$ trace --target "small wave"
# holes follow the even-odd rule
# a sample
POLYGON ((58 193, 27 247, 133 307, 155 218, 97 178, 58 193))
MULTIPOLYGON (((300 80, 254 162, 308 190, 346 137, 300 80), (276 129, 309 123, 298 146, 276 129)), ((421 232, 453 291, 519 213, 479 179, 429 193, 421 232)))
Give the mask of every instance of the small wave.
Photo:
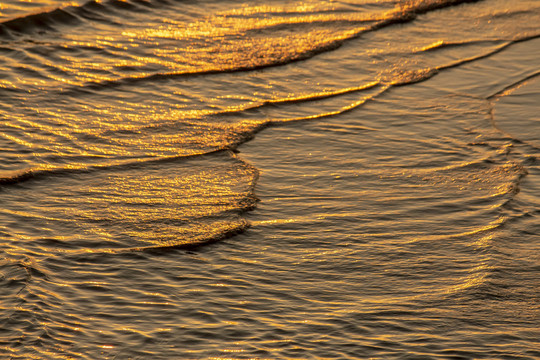
MULTIPOLYGON (((350 37, 346 36, 333 41, 325 41, 320 46, 308 49, 302 52, 292 52, 287 55, 283 55, 277 58, 268 58, 253 62, 251 56, 247 62, 227 65, 224 58, 225 65, 199 70, 177 71, 135 75, 109 80, 90 82, 85 83, 82 88, 93 90, 107 89, 127 85, 132 85, 141 82, 148 82, 159 81, 182 78, 188 78, 200 76, 227 74, 242 72, 261 70, 267 68, 285 65, 311 58, 319 54, 336 49, 342 45, 343 41, 350 37)), ((81 91, 81 87, 71 90, 76 92, 81 91)), ((70 93, 70 89, 64 92, 70 93)))
POLYGON ((250 227, 250 223, 243 219, 242 219, 236 223, 229 223, 227 227, 223 228, 219 228, 201 237, 193 238, 188 241, 183 240, 176 243, 168 243, 160 245, 137 247, 111 251, 110 253, 116 254, 130 252, 145 252, 156 253, 169 251, 173 249, 180 250, 194 250, 201 247, 218 242, 242 233, 250 227))
POLYGON ((144 158, 133 160, 120 161, 112 163, 100 165, 68 165, 63 167, 59 166, 53 166, 16 171, 6 171, 0 172, 0 187, 15 185, 32 180, 36 180, 56 176, 64 176, 77 173, 87 173, 111 169, 123 169, 140 167, 153 163, 161 163, 185 160, 222 153, 229 153, 234 150, 227 147, 210 151, 185 155, 157 157, 153 158, 144 158))
POLYGON ((505 8, 494 10, 497 12, 493 13, 489 13, 489 19, 491 20, 499 18, 510 18, 523 16, 530 17, 532 12, 536 11, 536 12, 540 11, 540 7, 536 7, 532 6, 526 9, 511 9, 505 8))
MULTIPOLYGON (((293 97, 275 99, 248 105, 240 109, 226 110, 208 114, 207 116, 233 116, 237 114, 262 108, 316 101, 322 101, 345 95, 367 92, 357 100, 334 111, 326 112, 295 118, 260 120, 249 120, 226 126, 232 129, 232 133, 227 142, 215 149, 188 154, 144 158, 125 160, 99 165, 72 164, 61 166, 47 166, 19 171, 8 171, 0 172, 0 188, 19 184, 24 182, 51 177, 68 176, 77 173, 86 173, 111 169, 131 168, 145 166, 151 163, 159 163, 175 161, 220 153, 236 152, 237 147, 250 140, 259 132, 269 126, 319 119, 342 114, 357 108, 366 102, 384 93, 390 86, 383 86, 378 82, 372 82, 358 86, 309 94, 293 97)), ((138 132, 143 129, 150 129, 159 128, 167 125, 152 125, 130 130, 138 132)), ((110 131, 103 132, 106 136, 110 131)))
POLYGON ((473 45, 490 44, 495 44, 493 45, 499 44, 507 42, 503 40, 471 40, 463 41, 451 42, 440 40, 429 45, 416 50, 416 52, 426 52, 435 51, 448 48, 467 46, 473 45))
MULTIPOLYGON (((161 244, 144 246, 126 247, 93 248, 89 247, 84 248, 78 247, 74 249, 69 248, 57 242, 46 239, 48 243, 55 244, 54 249, 47 249, 50 251, 60 253, 75 258, 80 261, 96 256, 101 257, 107 255, 127 255, 132 254, 136 256, 143 253, 158 254, 175 250, 195 250, 204 246, 219 242, 245 232, 251 225, 247 220, 240 218, 236 221, 225 221, 213 224, 205 228, 205 231, 198 235, 183 238, 180 236, 179 240, 171 241, 166 241, 161 244)), ((244 208, 239 208, 237 212, 242 213, 249 209, 244 208)))
MULTIPOLYGON (((518 40, 516 41, 507 41, 503 42, 498 46, 482 54, 466 58, 460 59, 454 62, 432 68, 426 68, 407 71, 402 73, 394 74, 388 79, 386 81, 390 83, 394 86, 399 86, 408 85, 428 80, 439 73, 441 71, 458 67, 465 64, 488 58, 501 52, 508 48, 512 45, 523 40, 518 40)), ((419 51, 430 51, 445 47, 445 43, 437 44, 432 44, 426 50, 422 49, 419 51)), ((450 44, 447 46, 459 46, 459 44, 450 44)))
POLYGON ((311 93, 293 97, 278 98, 260 102, 252 103, 239 108, 229 109, 208 114, 207 116, 215 117, 232 116, 250 111, 262 109, 268 107, 272 107, 290 104, 301 104, 306 102, 317 101, 338 97, 344 95, 370 90, 382 85, 379 81, 374 81, 363 85, 333 90, 311 93))
POLYGON ((432 11, 447 7, 455 6, 467 3, 472 3, 480 1, 478 0, 419 0, 421 1, 416 1, 412 7, 407 4, 408 2, 404 5, 402 5, 403 9, 419 15, 432 11))
POLYGON ((537 71, 527 76, 505 87, 499 91, 487 97, 488 100, 493 100, 510 94, 522 86, 530 80, 540 76, 540 71, 537 71))
POLYGON ((36 30, 41 31, 53 30, 55 24, 76 24, 80 23, 80 19, 77 16, 70 12, 68 8, 64 9, 59 8, 51 11, 29 15, 0 23, 0 36, 9 36, 14 34, 12 33, 31 33, 36 30))
POLYGON ((107 16, 116 9, 127 11, 136 11, 141 9, 141 6, 152 7, 153 5, 150 1, 144 0, 134 0, 130 1, 124 0, 110 0, 102 2, 95 0, 91 0, 79 6, 72 5, 61 8, 57 8, 12 19, 0 22, 0 37, 12 37, 18 34, 29 34, 55 30, 57 26, 62 25, 77 26, 87 20, 98 21, 107 21, 107 16))
MULTIPOLYGON (((252 71, 291 64, 295 62, 307 60, 320 54, 337 49, 346 42, 385 27, 414 20, 418 15, 429 11, 470 1, 470 0, 455 1, 440 1, 427 4, 423 2, 418 6, 398 8, 372 17, 364 17, 353 14, 346 16, 331 16, 325 14, 314 18, 310 15, 300 19, 286 19, 275 24, 256 19, 243 26, 240 30, 233 27, 228 29, 232 25, 227 22, 221 24, 220 18, 208 20, 217 39, 225 38, 224 43, 220 42, 200 49, 197 54, 197 62, 204 60, 208 64, 204 68, 190 67, 179 70, 137 73, 132 75, 88 81, 63 92, 77 92, 83 89, 94 90, 107 89, 122 86, 129 86, 142 82, 150 82, 174 79, 252 71), (309 25, 309 31, 290 32, 303 24, 309 25), (287 27, 276 36, 276 27, 287 27), (253 41, 246 41, 245 36, 251 32, 255 33, 250 36, 253 41), (237 39, 241 34, 242 40, 237 39), (227 28, 227 32, 221 28, 227 28), (265 35, 260 32, 271 34, 265 35)), ((180 33, 174 27, 155 30, 146 29, 139 33, 126 32, 126 36, 141 37, 163 37, 168 39, 191 40, 188 34, 180 33)), ((208 23, 204 22, 200 30, 195 22, 193 37, 208 36, 208 23)))
MULTIPOLYGON (((195 159, 181 163, 157 164, 140 169, 130 167, 126 169, 109 171, 66 178, 59 181, 38 183, 34 187, 33 196, 49 206, 42 207, 38 204, 27 211, 7 208, 1 213, 22 225, 27 219, 38 222, 42 220, 56 228, 58 233, 65 231, 63 236, 49 235, 49 232, 31 232, 32 243, 25 244, 41 251, 66 254, 112 254, 130 252, 162 251, 168 249, 191 249, 222 240, 245 230, 250 225, 242 218, 242 214, 253 209, 259 201, 254 194, 254 187, 259 175, 258 170, 232 153, 223 153, 216 157, 195 159), (65 189, 77 193, 79 197, 65 196, 65 189), (75 225, 75 232, 67 231, 75 225), (89 238, 83 234, 91 234, 89 238), (145 176, 140 176, 142 170, 145 176)), ((12 195, 23 204, 32 201, 28 199, 26 190, 13 189, 12 195)))

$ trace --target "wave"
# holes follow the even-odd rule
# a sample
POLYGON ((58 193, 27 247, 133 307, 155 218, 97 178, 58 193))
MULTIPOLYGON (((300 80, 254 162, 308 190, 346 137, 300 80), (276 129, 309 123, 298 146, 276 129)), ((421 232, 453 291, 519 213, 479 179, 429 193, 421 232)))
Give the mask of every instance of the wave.
MULTIPOLYGON (((207 113, 205 116, 210 117, 234 116, 243 113, 268 107, 274 107, 283 105, 325 100, 349 94, 360 93, 364 91, 371 91, 357 100, 333 111, 294 118, 245 121, 234 125, 234 134, 229 143, 220 148, 209 151, 192 154, 139 159, 137 160, 119 161, 112 164, 85 166, 87 165, 41 168, 3 174, 0 178, 0 187, 12 185, 32 180, 53 176, 62 176, 77 173, 85 173, 113 168, 118 169, 128 167, 143 166, 149 163, 174 161, 223 152, 235 152, 240 145, 250 140, 260 131, 269 126, 282 125, 293 122, 316 120, 332 116, 336 116, 353 110, 384 93, 393 87, 408 85, 427 80, 444 70, 454 68, 463 64, 486 58, 502 51, 514 44, 532 38, 527 36, 527 39, 519 39, 509 42, 505 42, 488 52, 469 58, 461 59, 455 62, 437 67, 411 71, 387 82, 376 81, 353 87, 308 94, 296 97, 280 98, 247 105, 241 108, 207 113)), ((538 76, 537 72, 489 97, 486 100, 490 100, 531 78, 538 76)), ((164 124, 144 126, 137 130, 149 129, 164 126, 164 124)), ((426 51, 433 51, 432 46, 426 51)), ((443 43, 438 46, 445 46, 443 43)))
MULTIPOLYGON (((169 1, 163 0, 108 0, 104 1, 94 0, 90 0, 82 5, 70 5, 68 6, 31 14, 0 22, 0 36, 6 36, 20 34, 28 34, 37 31, 42 31, 53 30, 55 25, 78 25, 83 22, 83 19, 98 21, 107 21, 107 17, 116 10, 136 12, 145 9, 153 8, 171 3, 169 1)), ((446 7, 458 5, 462 3, 475 2, 479 0, 448 0, 428 1, 424 0, 416 3, 412 6, 402 5, 397 15, 387 20, 391 23, 410 21, 418 15, 431 11, 446 7)), ((351 20, 353 22, 365 22, 376 21, 376 19, 370 18, 351 20)), ((383 26, 388 24, 386 22, 378 25, 383 26)), ((342 21, 347 21, 347 19, 342 19, 342 21)))
POLYGON ((505 49, 505 48, 518 43, 536 39, 540 38, 540 34, 531 34, 509 39, 503 39, 481 40, 471 40, 451 42, 441 40, 431 44, 427 46, 417 50, 414 52, 428 52, 435 51, 448 48, 466 46, 470 45, 489 44, 499 45, 501 49, 496 51, 498 52, 505 49))
POLYGON ((77 24, 80 22, 80 18, 71 12, 69 7, 67 8, 58 8, 51 11, 34 14, 5 21, 0 24, 0 36, 8 37, 16 33, 30 33, 36 30, 41 31, 52 30, 55 24, 77 24))
MULTIPOLYGON (((195 158, 223 153, 235 153, 240 145, 250 140, 260 131, 268 126, 318 119, 341 114, 359 107, 369 100, 384 93, 389 87, 382 86, 377 82, 372 82, 364 85, 294 97, 276 99, 250 105, 243 108, 213 113, 207 116, 228 116, 265 107, 324 100, 364 91, 373 90, 373 93, 369 93, 352 103, 335 111, 296 118, 262 120, 256 121, 245 121, 234 125, 234 135, 229 143, 220 148, 208 151, 202 151, 198 153, 148 158, 141 158, 134 160, 125 160, 99 165, 80 165, 50 166, 19 171, 8 171, 0 172, 0 188, 15 185, 32 180, 39 180, 45 178, 67 176, 77 173, 87 173, 112 169, 120 169, 143 167, 149 164, 188 160, 195 158)), ((164 126, 164 124, 154 126, 145 126, 137 130, 154 128, 164 126)))
POLYGON ((79 165, 53 166, 34 168, 18 171, 4 171, 0 172, 0 188, 8 186, 15 185, 32 180, 39 180, 45 178, 57 176, 65 176, 77 173, 88 173, 112 169, 120 170, 124 169, 128 169, 146 166, 149 164, 162 163, 193 159, 216 154, 233 152, 232 148, 221 148, 216 150, 192 154, 172 156, 167 156, 151 158, 142 158, 134 160, 117 161, 113 163, 98 165, 79 165))
POLYGON ((440 50, 442 49, 453 48, 472 45, 491 44, 499 44, 508 42, 503 40, 476 40, 472 40, 458 41, 445 41, 441 40, 433 43, 429 45, 416 50, 415 53, 428 52, 440 50))
MULTIPOLYGON (((143 158, 135 160, 127 160, 101 165, 73 165, 37 168, 20 171, 0 173, 0 188, 7 186, 19 184, 31 180, 36 180, 53 176, 64 176, 76 173, 86 173, 114 168, 115 169, 143 166, 150 163, 175 161, 225 152, 236 152, 237 147, 251 139, 260 131, 269 126, 280 125, 292 122, 306 121, 339 115, 357 108, 366 102, 384 93, 393 86, 401 86, 427 80, 442 70, 453 68, 463 64, 485 58, 498 53, 516 43, 539 37, 535 35, 504 43, 486 53, 469 58, 459 60, 453 63, 430 69, 423 69, 406 74, 388 84, 376 81, 358 86, 330 91, 309 94, 296 97, 275 99, 248 105, 240 109, 228 110, 211 113, 206 116, 224 116, 237 114, 268 107, 329 99, 348 94, 370 90, 374 90, 373 94, 368 94, 349 104, 334 111, 295 118, 246 121, 236 125, 233 138, 227 145, 217 149, 192 154, 151 158, 143 158)), ((520 86, 524 82, 540 75, 536 72, 515 83, 508 86, 487 98, 488 101, 493 100, 504 93, 520 86)), ((143 128, 151 128, 156 127, 151 125, 143 128)), ((444 43, 436 47, 445 47, 444 43)), ((431 47, 426 51, 431 51, 435 48, 431 47)))
MULTIPOLYGON (((489 50, 484 53, 470 57, 460 59, 450 63, 430 68, 415 70, 402 74, 397 78, 388 80, 393 86, 399 86, 412 84, 428 80, 439 73, 441 71, 456 68, 465 64, 488 58, 494 55, 498 54, 519 43, 534 39, 539 38, 540 34, 533 34, 535 35, 526 36, 506 41, 502 40, 486 41, 475 41, 459 43, 451 43, 439 42, 417 51, 422 52, 428 52, 456 46, 468 45, 476 43, 491 42, 500 44, 494 48, 489 50)), ((487 97, 486 100, 491 100, 528 80, 540 75, 537 72, 513 84, 500 91, 487 97)))
MULTIPOLYGON (((266 68, 285 65, 296 62, 307 60, 323 53, 337 49, 348 41, 355 39, 366 33, 378 30, 389 26, 413 21, 419 15, 445 7, 458 5, 462 3, 473 2, 479 0, 446 0, 448 1, 422 2, 416 6, 408 8, 397 8, 392 11, 386 12, 381 16, 362 17, 357 18, 353 15, 349 18, 342 16, 337 18, 329 17, 311 19, 308 25, 326 25, 336 23, 360 23, 362 26, 342 31, 333 36, 326 37, 321 41, 315 41, 307 47, 299 46, 293 46, 294 51, 290 51, 286 54, 282 54, 278 57, 265 57, 262 62, 253 62, 251 58, 249 62, 243 63, 236 60, 234 65, 217 67, 202 70, 186 71, 176 71, 135 76, 109 81, 88 83, 88 87, 107 87, 141 81, 149 81, 166 79, 176 77, 186 77, 260 70, 266 68)), ((248 28, 243 30, 246 34, 250 31, 275 31, 277 27, 287 27, 305 23, 305 19, 276 24, 266 24, 261 28, 256 26, 252 29, 248 28)))
MULTIPOLYGON (((174 248, 189 249, 219 241, 237 234, 248 228, 250 224, 240 216, 255 207, 258 200, 253 192, 259 175, 258 170, 233 154, 221 152, 218 157, 194 159, 180 164, 172 163, 164 167, 154 164, 141 170, 146 175, 140 179, 141 169, 132 169, 140 164, 125 164, 128 168, 97 174, 90 174, 36 185, 33 194, 40 202, 50 204, 44 208, 37 207, 26 210, 14 209, 7 207, 2 211, 2 216, 18 219, 42 220, 64 226, 71 226, 76 223, 83 233, 87 230, 97 234, 101 241, 90 240, 84 237, 41 236, 48 233, 37 232, 32 245, 43 251, 78 255, 157 251, 174 248), (86 194, 83 198, 73 200, 65 197, 64 189, 75 189, 86 194), (108 229, 116 235, 113 241, 102 232, 93 229, 108 229), (109 193, 104 199, 98 194, 109 193), (170 170, 164 172, 163 167, 170 170)), ((15 197, 25 198, 26 188, 18 196, 15 188, 15 197)))
MULTIPOLYGON (((202 116, 212 118, 216 117, 222 119, 227 116, 234 116, 268 108, 274 108, 283 105, 296 104, 300 104, 319 101, 333 98, 345 95, 352 94, 384 87, 379 81, 375 81, 361 85, 339 89, 306 94, 292 97, 279 98, 257 102, 249 103, 249 104, 219 111, 209 111, 202 116)), ((160 124, 158 125, 147 125, 132 129, 129 131, 138 132, 142 130, 157 129, 169 124, 160 124)), ((252 128, 248 127, 250 132, 257 132, 258 128, 261 124, 252 123, 252 128)), ((286 122, 288 120, 280 121, 268 120, 263 122, 277 123, 286 122)), ((176 124, 176 120, 172 123, 176 124)), ((230 149, 234 151, 235 148, 230 149)))
MULTIPOLYGON (((5 37, 12 38, 22 34, 31 34, 36 32, 41 33, 45 31, 55 31, 57 26, 76 26, 81 24, 88 20, 112 23, 108 15, 114 14, 114 10, 129 11, 140 11, 144 7, 151 8, 156 6, 149 0, 109 0, 105 1, 91 0, 81 5, 72 5, 64 7, 32 14, 0 22, 0 37, 5 37)), ((164 1, 159 2, 164 3, 164 1)))
POLYGON ((528 75, 517 81, 507 86, 495 93, 487 97, 488 100, 494 100, 501 97, 505 96, 513 92, 519 88, 527 82, 539 76, 540 76, 540 71, 537 71, 533 73, 528 75))
MULTIPOLYGON (((91 249, 87 249, 67 251, 63 251, 66 255, 70 255, 75 257, 79 260, 92 256, 96 256, 100 257, 104 255, 124 255, 132 253, 138 254, 143 253, 153 253, 158 254, 172 250, 195 250, 201 247, 219 242, 237 235, 241 234, 251 227, 250 223, 244 219, 240 219, 236 222, 228 222, 219 226, 214 226, 203 235, 166 243, 158 245, 141 246, 137 247, 115 248, 91 249)), ((240 209, 239 212, 244 212, 246 209, 240 209)))
POLYGON ((540 7, 535 7, 534 5, 525 9, 510 9, 506 8, 496 9, 494 10, 495 12, 490 13, 489 16, 490 19, 505 18, 510 18, 523 16, 527 17, 530 16, 532 11, 540 11, 540 7))
MULTIPOLYGON (((84 89, 95 90, 143 82, 178 78, 259 70, 271 67, 280 66, 309 59, 315 56, 338 48, 348 41, 359 37, 366 33, 396 24, 409 22, 415 19, 418 15, 442 8, 472 1, 470 0, 449 0, 445 1, 420 1, 409 7, 402 5, 384 13, 367 16, 356 14, 334 16, 322 14, 316 16, 309 14, 304 18, 280 20, 276 23, 270 23, 260 20, 247 22, 247 27, 241 29, 240 33, 230 34, 232 43, 217 43, 213 46, 203 48, 196 55, 209 64, 206 68, 191 68, 179 70, 153 72, 87 81, 72 89, 68 88, 65 92, 78 92, 84 89), (299 26, 308 24, 311 31, 290 35, 291 26, 299 26), (255 32, 254 42, 234 41, 240 35, 244 38, 251 32, 255 32), (286 27, 281 37, 275 38, 276 27, 286 27), (335 29, 337 22, 345 28, 339 30, 335 29), (231 49, 235 58, 231 60, 229 52, 231 49), (262 31, 269 36, 261 36, 262 31), (330 25, 331 31, 324 28, 330 25)), ((89 19, 105 21, 116 8, 131 10, 138 9, 142 6, 155 6, 153 2, 141 0, 137 1, 125 1, 113 0, 101 3, 93 0, 81 6, 71 6, 15 19, 0 23, 0 34, 29 33, 52 29, 58 24, 77 25, 89 19)), ((220 30, 220 24, 216 24, 214 31, 220 30)), ((159 32, 150 36, 159 37, 159 32)))

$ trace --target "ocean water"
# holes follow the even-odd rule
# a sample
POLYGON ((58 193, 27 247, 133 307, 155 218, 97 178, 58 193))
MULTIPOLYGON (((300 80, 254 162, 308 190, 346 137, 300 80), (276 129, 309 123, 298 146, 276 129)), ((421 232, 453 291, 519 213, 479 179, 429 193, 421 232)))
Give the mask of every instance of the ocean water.
POLYGON ((2 0, 0 12, 0 359, 540 359, 540 2, 536 0, 306 0, 302 1, 186 0, 2 0))

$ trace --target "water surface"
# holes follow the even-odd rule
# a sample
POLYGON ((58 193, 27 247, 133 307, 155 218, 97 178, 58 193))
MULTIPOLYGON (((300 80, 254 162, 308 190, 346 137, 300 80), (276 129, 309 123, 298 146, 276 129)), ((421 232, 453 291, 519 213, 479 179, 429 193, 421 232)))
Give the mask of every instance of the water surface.
POLYGON ((535 359, 540 357, 539 175, 540 5, 533 0, 307 1, 176 1, 170 0, 34 1, 9 0, 0 5, 0 249, 1 314, 0 355, 13 359, 194 359, 209 358, 310 359, 314 358, 493 359, 535 359))

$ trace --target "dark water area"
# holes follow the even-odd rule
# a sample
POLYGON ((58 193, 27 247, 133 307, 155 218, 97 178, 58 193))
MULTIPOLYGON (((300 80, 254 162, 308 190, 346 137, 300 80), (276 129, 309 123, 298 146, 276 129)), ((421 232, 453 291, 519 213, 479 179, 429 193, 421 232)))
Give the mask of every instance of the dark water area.
POLYGON ((540 3, 535 0, 258 1, 108 0, 98 1, 6 0, 0 7, 0 359, 540 359, 540 3))

